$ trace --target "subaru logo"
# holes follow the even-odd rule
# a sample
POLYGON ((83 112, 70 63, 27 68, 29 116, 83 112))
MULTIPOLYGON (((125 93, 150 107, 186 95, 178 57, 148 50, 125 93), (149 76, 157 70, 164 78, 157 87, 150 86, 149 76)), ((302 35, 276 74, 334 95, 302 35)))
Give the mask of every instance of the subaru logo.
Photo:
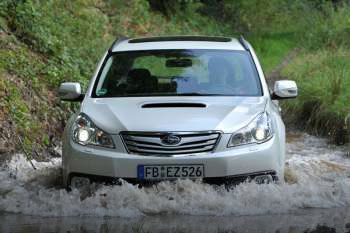
POLYGON ((178 136, 173 134, 168 134, 160 137, 162 143, 166 145, 176 145, 180 143, 181 139, 182 138, 178 136))

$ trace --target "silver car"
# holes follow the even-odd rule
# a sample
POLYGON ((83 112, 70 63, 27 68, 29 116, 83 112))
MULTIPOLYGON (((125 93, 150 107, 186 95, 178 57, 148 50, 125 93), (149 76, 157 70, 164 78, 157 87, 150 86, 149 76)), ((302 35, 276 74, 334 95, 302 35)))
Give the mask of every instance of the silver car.
POLYGON ((79 83, 62 83, 58 92, 63 100, 82 102, 78 112, 71 117, 66 126, 63 139, 63 177, 65 186, 76 186, 95 181, 117 181, 121 178, 129 182, 142 183, 181 179, 201 179, 205 182, 216 183, 250 180, 261 181, 283 180, 285 153, 285 127, 280 115, 280 109, 276 100, 297 97, 297 87, 294 81, 276 81, 273 92, 269 90, 260 64, 251 45, 243 38, 188 36, 174 36, 170 37, 154 37, 117 40, 105 54, 101 60, 86 92, 83 94, 79 83))

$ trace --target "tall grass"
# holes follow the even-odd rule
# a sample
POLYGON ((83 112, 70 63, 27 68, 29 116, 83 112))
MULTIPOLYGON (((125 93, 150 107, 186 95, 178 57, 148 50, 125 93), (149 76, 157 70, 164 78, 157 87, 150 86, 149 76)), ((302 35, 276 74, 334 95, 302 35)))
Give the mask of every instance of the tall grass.
POLYGON ((286 112, 288 112, 294 122, 300 124, 316 134, 329 135, 337 144, 343 144, 349 140, 350 95, 350 51, 343 47, 331 50, 326 48, 318 51, 311 52, 305 51, 299 56, 283 71, 284 75, 294 79, 298 84, 300 92, 299 97, 294 101, 285 103, 286 112))

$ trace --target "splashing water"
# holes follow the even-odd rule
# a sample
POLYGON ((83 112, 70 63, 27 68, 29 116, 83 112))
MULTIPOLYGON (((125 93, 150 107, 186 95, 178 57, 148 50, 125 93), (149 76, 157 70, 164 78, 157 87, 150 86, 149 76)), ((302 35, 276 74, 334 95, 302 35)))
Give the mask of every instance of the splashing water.
POLYGON ((174 183, 164 182, 152 187, 142 188, 126 183, 120 186, 102 186, 97 188, 93 195, 83 199, 78 191, 67 192, 57 184, 60 179, 60 168, 61 162, 58 158, 48 162, 33 162, 36 169, 35 171, 20 153, 13 157, 11 161, 0 169, 0 211, 45 216, 105 216, 136 217, 146 215, 175 214, 184 215, 205 215, 216 216, 269 214, 294 212, 306 208, 328 208, 350 206, 350 158, 346 157, 345 149, 328 146, 325 140, 304 134, 289 135, 289 141, 287 145, 286 172, 286 184, 267 184, 243 183, 228 191, 223 187, 216 187, 206 184, 185 180, 174 183))

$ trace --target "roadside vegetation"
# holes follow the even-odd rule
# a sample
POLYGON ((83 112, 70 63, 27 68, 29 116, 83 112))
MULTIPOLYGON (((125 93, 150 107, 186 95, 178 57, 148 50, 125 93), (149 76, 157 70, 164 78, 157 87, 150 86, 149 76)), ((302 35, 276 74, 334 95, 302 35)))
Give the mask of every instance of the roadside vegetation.
POLYGON ((348 143, 350 140, 350 35, 350 9, 348 5, 333 7, 335 5, 325 4, 320 12, 316 12, 314 17, 316 20, 312 21, 299 45, 300 51, 282 71, 281 76, 295 80, 298 84, 300 93, 298 98, 293 101, 287 101, 283 104, 285 108, 285 116, 293 123, 316 135, 328 136, 332 142, 341 145, 348 143))
POLYGON ((286 78, 297 80, 300 90, 300 97, 296 100, 283 103, 289 121, 306 128, 312 132, 329 136, 337 143, 345 143, 349 141, 350 85, 350 51, 348 39, 350 35, 350 8, 345 1, 308 1, 252 0, 248 1, 212 0, 176 0, 79 0, 75 1, 3 0, 0 5, 0 161, 8 154, 22 150, 29 156, 41 160, 58 155, 54 148, 60 144, 61 133, 68 116, 78 105, 60 102, 57 97, 57 88, 62 81, 77 81, 86 86, 100 57, 115 39, 122 36, 176 35, 181 34, 236 36, 243 33, 255 48, 261 60, 266 74, 273 73, 291 52, 296 51, 289 61, 275 72, 274 79, 286 78))

